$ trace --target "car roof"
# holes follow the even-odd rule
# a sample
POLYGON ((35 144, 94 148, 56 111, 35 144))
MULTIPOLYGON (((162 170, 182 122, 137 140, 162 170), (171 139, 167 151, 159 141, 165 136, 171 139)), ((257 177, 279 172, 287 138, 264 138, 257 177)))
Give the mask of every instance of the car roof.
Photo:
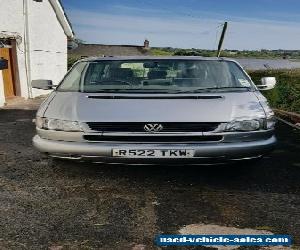
POLYGON ((128 60, 176 60, 194 60, 221 61, 234 61, 234 60, 227 58, 210 57, 192 56, 106 56, 102 57, 92 57, 84 58, 80 61, 90 62, 103 61, 109 61, 128 60))

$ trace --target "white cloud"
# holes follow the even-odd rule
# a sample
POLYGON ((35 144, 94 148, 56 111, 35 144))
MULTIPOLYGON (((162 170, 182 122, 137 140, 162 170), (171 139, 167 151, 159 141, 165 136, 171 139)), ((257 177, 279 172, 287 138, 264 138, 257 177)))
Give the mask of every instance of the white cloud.
MULTIPOLYGON (((157 15, 159 16, 147 15, 142 16, 138 15, 134 16, 130 14, 108 14, 77 10, 70 10, 69 12, 77 37, 91 43, 118 44, 141 44, 145 38, 149 39, 152 46, 167 46, 187 48, 201 48, 216 49, 217 28, 223 20, 216 18, 197 18, 185 16, 157 15)), ((299 24, 290 22, 283 22, 252 19, 234 17, 229 24, 228 33, 225 40, 225 47, 232 49, 259 49, 263 48, 272 49, 300 49, 300 39, 299 24)))

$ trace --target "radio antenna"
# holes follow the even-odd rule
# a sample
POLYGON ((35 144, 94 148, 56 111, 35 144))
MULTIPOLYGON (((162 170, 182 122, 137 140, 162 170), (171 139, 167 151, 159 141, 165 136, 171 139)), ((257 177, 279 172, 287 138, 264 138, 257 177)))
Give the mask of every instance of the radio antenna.
POLYGON ((217 57, 220 57, 221 52, 224 39, 225 35, 227 30, 228 22, 225 22, 223 26, 223 28, 219 42, 218 47, 217 57))

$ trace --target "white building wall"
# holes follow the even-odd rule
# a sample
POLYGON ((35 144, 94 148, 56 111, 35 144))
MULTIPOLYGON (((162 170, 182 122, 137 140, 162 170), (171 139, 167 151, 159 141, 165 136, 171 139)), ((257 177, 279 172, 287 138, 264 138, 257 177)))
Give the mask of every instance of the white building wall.
MULTIPOLYGON (((29 4, 29 27, 30 47, 31 55, 30 53, 31 69, 31 80, 43 79, 52 80, 54 84, 58 84, 65 74, 67 70, 67 38, 61 25, 58 20, 54 11, 49 1, 38 2, 30 1, 29 4)), ((33 97, 37 96, 37 95, 49 93, 48 91, 33 89, 33 97)))
MULTIPOLYGON (((56 14, 48 0, 44 0, 43 2, 36 2, 32 0, 28 0, 29 41, 30 47, 30 56, 31 80, 42 79, 52 80, 54 84, 57 84, 63 77, 67 70, 67 37, 63 29, 56 16, 56 14)), ((34 89, 28 89, 27 77, 25 55, 25 46, 24 42, 25 26, 25 21, 23 0, 0 0, 0 33, 13 34, 20 37, 21 39, 17 49, 17 55, 20 83, 20 93, 16 93, 19 95, 26 98, 30 97, 30 92, 32 93, 32 97, 49 93, 49 91, 38 90, 34 89)), ((5 102, 4 98, 2 77, 1 75, 0 86, 0 105, 5 102)))

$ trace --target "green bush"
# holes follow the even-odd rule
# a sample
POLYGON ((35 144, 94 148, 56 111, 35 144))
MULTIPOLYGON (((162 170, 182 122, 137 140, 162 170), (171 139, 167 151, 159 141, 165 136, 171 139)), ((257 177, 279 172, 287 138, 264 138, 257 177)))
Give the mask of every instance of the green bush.
POLYGON ((150 53, 151 55, 156 56, 172 56, 173 54, 172 52, 165 50, 157 48, 151 48, 150 53))
POLYGON ((256 71, 248 72, 252 79, 256 84, 259 84, 262 77, 273 76, 277 78, 277 83, 276 87, 272 90, 266 91, 261 91, 266 97, 272 107, 284 110, 289 111, 300 113, 300 69, 296 70, 278 70, 256 71))
POLYGON ((75 62, 76 62, 81 58, 74 57, 70 57, 69 55, 68 60, 68 69, 69 69, 73 66, 75 62))

